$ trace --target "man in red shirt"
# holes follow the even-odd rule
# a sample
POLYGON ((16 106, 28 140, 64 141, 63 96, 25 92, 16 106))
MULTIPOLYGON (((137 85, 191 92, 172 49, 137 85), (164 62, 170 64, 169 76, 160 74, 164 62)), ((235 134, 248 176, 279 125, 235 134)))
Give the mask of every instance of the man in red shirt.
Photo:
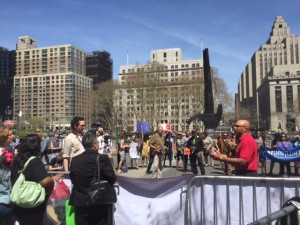
POLYGON ((249 132, 250 125, 247 120, 238 120, 235 125, 235 130, 237 137, 238 141, 235 152, 235 158, 230 158, 216 150, 210 153, 212 157, 221 161, 235 165, 235 169, 236 175, 253 176, 257 176, 258 161, 257 154, 257 147, 256 143, 254 139, 249 132))

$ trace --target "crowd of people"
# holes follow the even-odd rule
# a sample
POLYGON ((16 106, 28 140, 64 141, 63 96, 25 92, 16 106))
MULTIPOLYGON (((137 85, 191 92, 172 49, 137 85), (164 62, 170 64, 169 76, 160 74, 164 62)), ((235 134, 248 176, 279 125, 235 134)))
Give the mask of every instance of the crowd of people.
POLYGON ((89 188, 93 179, 98 176, 97 161, 96 163, 97 155, 101 152, 107 154, 100 154, 99 165, 101 169, 100 176, 102 180, 107 180, 112 187, 115 182, 116 176, 112 162, 109 157, 108 140, 103 139, 101 144, 101 131, 92 130, 83 134, 85 123, 83 117, 74 117, 71 122, 71 131, 64 140, 60 140, 57 132, 50 138, 33 133, 21 138, 16 145, 12 144, 14 137, 13 131, 8 127, 4 126, 0 127, 0 225, 14 225, 17 221, 19 225, 42 225, 45 218, 46 208, 49 196, 51 195, 55 182, 63 179, 64 175, 61 171, 69 171, 72 184, 72 188, 70 198, 70 204, 75 208, 75 225, 100 224, 113 224, 113 211, 112 204, 98 205, 88 205, 89 193, 89 188), (20 174, 21 169, 26 180, 39 184, 45 189, 46 196, 44 201, 36 206, 26 207, 10 201, 10 193, 20 174), (51 174, 47 171, 56 171, 57 173, 51 174), (100 131, 99 135, 95 134, 100 131))
MULTIPOLYGON (((163 131, 162 127, 158 127, 155 133, 151 134, 145 134, 140 144, 130 145, 132 137, 126 141, 123 133, 117 146, 121 159, 118 168, 118 172, 122 172, 122 165, 126 163, 124 154, 128 153, 130 158, 136 161, 136 157, 142 156, 142 169, 144 166, 144 161, 149 162, 145 173, 152 174, 153 179, 162 177, 162 173, 163 167, 172 167, 172 160, 175 160, 175 166, 177 170, 181 170, 185 173, 189 170, 196 176, 199 170, 202 176, 206 174, 205 167, 215 167, 215 160, 221 160, 220 165, 225 175, 232 175, 234 164, 236 174, 252 175, 256 174, 258 164, 257 157, 258 153, 256 144, 250 133, 250 125, 247 121, 241 120, 236 123, 235 131, 229 134, 226 132, 221 133, 215 140, 206 132, 202 132, 198 129, 186 130, 185 133, 174 131, 163 131), (249 156, 255 152, 256 158, 249 158, 249 156), (247 156, 244 152, 249 152, 247 156), (240 143, 241 139, 245 141, 240 143), (134 155, 131 154, 134 150, 134 155)), ((134 167, 131 163, 131 168, 139 169, 139 165, 134 167)), ((134 140, 136 134, 133 134, 134 140)))
POLYGON ((40 157, 41 155, 41 137, 36 134, 30 134, 22 138, 16 146, 11 145, 14 139, 13 131, 9 127, 2 126, 0 129, 0 203, 0 225, 14 225, 16 220, 20 225, 35 224, 42 224, 43 219, 46 208, 47 199, 46 197, 44 202, 36 207, 32 208, 26 208, 10 203, 10 192, 19 175, 19 171, 23 169, 25 163, 29 158, 34 157, 29 163, 23 173, 25 177, 25 180, 39 183, 46 191, 47 196, 51 193, 51 189, 54 185, 54 181, 59 180, 64 176, 59 173, 53 176, 49 175, 40 157))
MULTIPOLYGON (((224 175, 258 176, 258 168, 261 167, 261 175, 272 175, 275 161, 271 161, 269 170, 267 174, 266 157, 258 152, 259 147, 271 147, 286 148, 300 146, 299 134, 295 132, 293 140, 288 140, 286 133, 265 134, 261 131, 252 132, 248 120, 240 120, 236 121, 233 132, 222 132, 214 139, 206 132, 202 132, 198 129, 188 130, 184 132, 172 131, 164 131, 160 125, 154 133, 146 133, 141 136, 135 133, 128 137, 122 132, 116 145, 117 156, 116 169, 112 153, 112 142, 109 135, 104 134, 103 128, 92 129, 84 133, 85 127, 84 117, 74 117, 71 122, 71 132, 62 140, 56 132, 50 139, 47 135, 30 134, 20 139, 17 144, 11 144, 15 141, 13 132, 9 127, 1 126, 0 129, 0 225, 10 225, 17 221, 20 225, 33 224, 41 224, 45 213, 47 198, 50 194, 55 181, 62 179, 64 174, 58 171, 69 171, 72 184, 72 189, 69 203, 75 207, 75 219, 77 225, 112 223, 113 210, 112 205, 88 205, 88 193, 91 181, 96 177, 96 159, 100 152, 99 164, 101 168, 100 177, 113 185, 118 174, 128 171, 126 159, 129 155, 131 168, 137 170, 145 168, 145 172, 152 175, 152 178, 162 178, 163 167, 174 167, 184 173, 188 171, 195 175, 206 175, 206 167, 220 167, 224 175), (18 171, 22 170, 27 160, 32 156, 36 157, 30 161, 24 172, 26 180, 38 183, 45 188, 47 195, 43 204, 33 208, 24 208, 10 203, 10 192, 19 175, 18 171), (48 171, 58 172, 51 176, 48 171)), ((292 175, 290 162, 280 162, 280 170, 279 175, 283 175, 285 167, 288 176, 292 175)), ((299 162, 294 162, 295 174, 298 174, 299 162)))
MULTIPOLYGON (((214 140, 207 132, 200 132, 198 128, 190 131, 186 129, 185 133, 173 131, 164 131, 159 126, 155 133, 151 134, 146 133, 138 146, 134 145, 134 152, 139 154, 132 156, 130 148, 130 144, 131 136, 126 139, 122 133, 122 137, 117 145, 117 152, 122 152, 122 159, 118 165, 118 173, 122 172, 122 165, 126 164, 126 151, 130 159, 135 159, 135 167, 131 164, 131 168, 138 169, 136 165, 136 157, 142 157, 141 168, 144 168, 145 162, 148 162, 146 173, 151 174, 153 178, 157 178, 161 177, 161 172, 164 167, 171 167, 173 159, 175 161, 174 166, 177 170, 188 171, 188 166, 190 165, 189 171, 196 175, 199 171, 202 175, 206 174, 204 168, 210 166, 214 168, 220 166, 223 174, 226 175, 269 176, 273 176, 273 169, 276 162, 271 159, 270 168, 266 168, 266 157, 258 150, 262 147, 276 148, 274 147, 286 148, 294 146, 299 146, 299 135, 296 131, 289 142, 286 132, 265 133, 259 130, 254 131, 250 129, 250 125, 248 121, 244 120, 238 120, 235 125, 234 129, 230 132, 221 132, 214 140), (221 162, 215 165, 215 160, 219 160, 221 162)), ((294 165, 295 171, 295 175, 298 175, 298 170, 299 162, 281 162, 279 176, 284 176, 284 168, 286 168, 286 175, 291 176, 291 165, 294 165)))

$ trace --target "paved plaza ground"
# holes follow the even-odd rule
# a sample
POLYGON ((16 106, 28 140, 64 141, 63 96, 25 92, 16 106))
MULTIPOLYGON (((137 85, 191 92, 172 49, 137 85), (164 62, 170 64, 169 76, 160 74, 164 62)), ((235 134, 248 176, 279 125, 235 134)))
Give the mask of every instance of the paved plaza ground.
MULTIPOLYGON (((136 167, 131 167, 131 163, 128 155, 127 153, 126 160, 128 168, 128 172, 126 173, 117 173, 121 176, 123 176, 135 178, 150 178, 153 176, 150 174, 146 174, 146 168, 141 168, 141 159, 139 159, 139 169, 134 168, 136 167)), ((188 165, 188 171, 185 173, 183 172, 182 163, 180 163, 181 167, 178 171, 176 168, 175 160, 173 160, 172 163, 172 167, 164 167, 162 173, 162 177, 171 177, 178 176, 191 175, 192 173, 190 170, 190 165, 188 165)), ((219 161, 215 160, 215 165, 214 167, 210 166, 205 167, 206 175, 217 176, 222 176, 224 175, 220 165, 219 161)), ((268 176, 268 174, 267 175, 267 177, 281 177, 279 174, 279 163, 275 163, 272 176, 268 176)), ((294 163, 291 163, 291 166, 292 176, 295 176, 294 163)), ((270 165, 270 160, 267 160, 266 162, 267 174, 269 171, 270 165)), ((115 154, 113 155, 115 168, 117 168, 117 157, 115 154)), ((261 168, 260 169, 259 167, 258 172, 262 177, 261 172, 261 168)), ((199 170, 199 167, 197 166, 198 171, 198 175, 201 174, 199 170)), ((284 177, 287 177, 286 170, 285 173, 284 177)), ((166 161, 166 164, 168 164, 168 161, 166 161)))

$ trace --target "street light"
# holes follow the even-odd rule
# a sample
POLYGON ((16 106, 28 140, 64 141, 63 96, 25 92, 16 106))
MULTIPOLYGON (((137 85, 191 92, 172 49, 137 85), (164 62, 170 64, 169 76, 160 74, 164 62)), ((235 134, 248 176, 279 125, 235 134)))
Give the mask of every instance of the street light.
POLYGON ((8 105, 5 110, 5 114, 6 114, 8 120, 9 120, 11 115, 12 115, 12 110, 9 105, 8 105))
POLYGON ((22 111, 19 111, 18 118, 18 130, 17 134, 19 135, 20 127, 20 117, 22 117, 22 111))
POLYGON ((288 112, 287 111, 286 118, 286 124, 288 132, 288 136, 290 140, 290 126, 291 114, 288 112))

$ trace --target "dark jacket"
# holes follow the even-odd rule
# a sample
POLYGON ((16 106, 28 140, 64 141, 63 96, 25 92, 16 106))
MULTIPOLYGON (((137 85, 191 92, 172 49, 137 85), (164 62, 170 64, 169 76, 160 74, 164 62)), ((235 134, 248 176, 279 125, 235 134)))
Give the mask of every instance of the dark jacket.
MULTIPOLYGON (((91 182, 95 175, 96 167, 96 161, 98 152, 94 150, 86 150, 81 154, 72 158, 70 169, 70 178, 73 184, 73 187, 70 198, 70 204, 74 206, 87 206, 88 198, 88 194, 91 182)), ((102 155, 101 153, 100 158, 100 178, 107 181, 112 184, 115 184, 116 178, 113 168, 109 159, 107 155, 102 155)))
POLYGON ((195 136, 197 137, 195 137, 193 136, 189 138, 186 144, 186 148, 187 147, 191 149, 191 154, 197 154, 197 153, 202 151, 204 150, 204 146, 203 139, 200 137, 195 136))

